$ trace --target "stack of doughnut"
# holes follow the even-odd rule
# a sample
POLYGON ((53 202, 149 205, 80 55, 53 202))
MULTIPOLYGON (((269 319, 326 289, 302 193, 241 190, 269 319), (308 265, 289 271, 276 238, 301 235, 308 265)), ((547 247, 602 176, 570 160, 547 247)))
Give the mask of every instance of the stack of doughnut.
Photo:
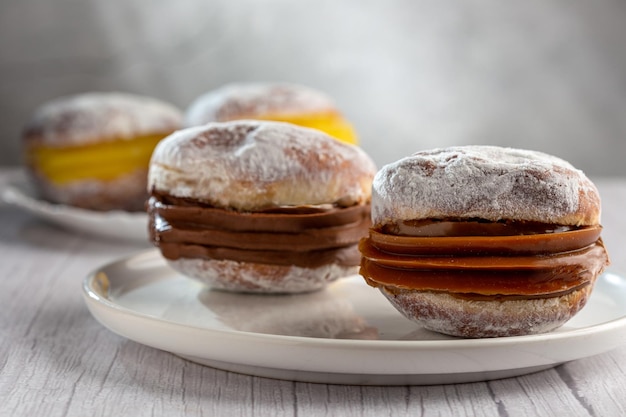
POLYGON ((120 210, 133 211, 143 211, 147 197, 147 171, 151 154, 157 142, 182 126, 182 112, 169 104, 152 98, 116 92, 102 93, 93 92, 58 98, 39 107, 25 126, 23 138, 25 164, 35 186, 42 197, 52 202, 98 211, 120 210))
POLYGON ((357 139, 354 129, 341 113, 332 99, 323 92, 307 87, 295 84, 279 83, 232 83, 207 93, 197 98, 188 108, 185 118, 185 126, 192 126, 202 125, 211 122, 223 122, 244 119, 280 121, 320 130, 339 140, 353 144, 357 144, 357 139))
POLYGON ((320 131, 279 122, 241 120, 224 123, 211 123, 178 131, 161 141, 154 151, 150 165, 148 185, 151 193, 148 208, 152 241, 172 267, 185 275, 198 279, 213 288, 242 292, 273 293, 293 293, 317 290, 340 277, 357 273, 360 259, 357 243, 369 230, 371 185, 376 169, 373 162, 359 147, 338 141, 320 131))
POLYGON ((597 277, 610 262, 600 236, 600 200, 596 187, 583 173, 559 158, 538 152, 489 146, 463 146, 420 152, 383 167, 374 178, 372 197, 372 226, 369 236, 359 243, 363 258, 360 272, 369 284, 379 289, 401 314, 431 330, 449 335, 474 338, 527 335, 547 332, 562 326, 585 305, 597 277))

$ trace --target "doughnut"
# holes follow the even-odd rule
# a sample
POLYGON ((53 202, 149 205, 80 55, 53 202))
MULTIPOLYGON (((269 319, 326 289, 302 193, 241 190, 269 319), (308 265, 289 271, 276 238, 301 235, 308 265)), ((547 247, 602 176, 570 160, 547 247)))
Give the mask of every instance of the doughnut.
POLYGON ((355 131, 351 125, 343 116, 332 99, 324 93, 311 88, 295 84, 277 83, 235 83, 223 86, 215 90, 210 91, 199 97, 190 105, 185 114, 185 125, 189 127, 205 124, 209 122, 223 122, 244 119, 279 121, 286 122, 305 127, 318 129, 339 140, 356 145, 358 141, 355 131))
POLYGON ((116 92, 91 92, 57 98, 40 106, 25 125, 22 139, 26 171, 41 197, 52 202, 97 211, 122 210, 143 212, 147 198, 147 171, 151 154, 156 144, 163 138, 182 126, 183 113, 171 105, 152 98, 116 92))
POLYGON ((320 131, 281 122, 241 120, 221 123, 216 122, 177 131, 158 144, 152 156, 148 177, 150 196, 148 207, 151 240, 174 269, 213 288, 238 292, 267 293, 294 293, 318 290, 340 277, 357 273, 360 260, 358 241, 367 234, 370 224, 371 183, 377 169, 369 156, 359 147, 338 141, 320 131))
POLYGON ((360 273, 368 284, 378 289, 401 314, 430 330, 449 335, 470 338, 516 336, 549 332, 561 326, 581 310, 587 302, 597 277, 610 262, 601 238, 601 201, 596 187, 582 172, 560 158, 535 151, 489 146, 460 146, 419 152, 384 166, 374 177, 372 196, 372 226, 359 245, 362 256, 360 273))

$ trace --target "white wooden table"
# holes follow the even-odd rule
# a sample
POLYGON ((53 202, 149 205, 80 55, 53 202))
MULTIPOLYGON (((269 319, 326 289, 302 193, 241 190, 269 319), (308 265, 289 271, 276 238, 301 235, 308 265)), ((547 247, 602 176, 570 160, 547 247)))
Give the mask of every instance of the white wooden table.
MULTIPOLYGON (((12 207, 0 205, 0 398, 0 416, 144 416, 165 415, 246 416, 501 416, 626 416, 626 346, 592 357, 568 363, 549 370, 514 378, 456 385, 389 387, 328 385, 275 380, 232 373, 197 365, 167 353, 129 341, 104 328, 89 313, 82 298, 81 282, 89 272, 105 263, 149 247, 99 239, 66 231, 12 207)), ((626 270, 625 248, 626 244, 626 178, 620 179, 595 179, 603 198, 604 237, 613 261, 612 270, 622 273, 626 270)), ((0 170, 0 181, 7 176, 9 170, 0 170)))

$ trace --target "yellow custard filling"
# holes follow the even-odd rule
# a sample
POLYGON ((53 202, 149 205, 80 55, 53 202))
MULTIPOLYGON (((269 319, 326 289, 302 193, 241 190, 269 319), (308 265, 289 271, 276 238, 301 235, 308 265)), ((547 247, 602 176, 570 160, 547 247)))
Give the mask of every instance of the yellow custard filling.
POLYGON ((130 173, 138 169, 147 169, 153 151, 158 142, 164 138, 165 134, 147 135, 128 140, 121 139, 112 141, 86 145, 63 147, 32 147, 26 150, 27 163, 35 168, 50 181, 60 185, 74 181, 88 179, 93 179, 105 181, 114 179, 122 175, 130 173))
POLYGON ((261 120, 269 120, 273 121, 286 122, 305 127, 312 128, 322 131, 335 138, 341 141, 352 144, 358 144, 358 139, 352 126, 340 114, 328 112, 329 113, 305 114, 278 114, 259 116, 255 116, 254 119, 261 120))

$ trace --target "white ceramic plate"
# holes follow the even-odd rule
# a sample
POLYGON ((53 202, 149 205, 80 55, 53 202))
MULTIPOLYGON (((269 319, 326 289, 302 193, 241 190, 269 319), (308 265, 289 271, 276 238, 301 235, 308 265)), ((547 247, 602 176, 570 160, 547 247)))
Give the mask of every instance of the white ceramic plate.
POLYGON ((300 295, 250 295, 208 290, 196 281, 183 277, 168 267, 156 248, 101 267, 84 279, 84 297, 93 316, 112 331, 137 342, 170 352, 195 362, 221 369, 264 377, 320 383, 389 385, 459 383, 515 376, 549 368, 565 362, 605 352, 626 342, 626 279, 608 272, 600 277, 592 296, 583 310, 559 330, 542 335, 487 339, 458 339, 427 331, 402 317, 378 291, 366 285, 361 277, 353 276, 336 282, 323 291, 300 295))
POLYGON ((133 213, 121 211, 98 212, 52 203, 38 199, 35 191, 26 179, 21 175, 9 180, 2 189, 1 197, 5 203, 14 205, 26 210, 37 216, 67 229, 96 236, 141 243, 148 245, 148 217, 146 213, 133 213))

